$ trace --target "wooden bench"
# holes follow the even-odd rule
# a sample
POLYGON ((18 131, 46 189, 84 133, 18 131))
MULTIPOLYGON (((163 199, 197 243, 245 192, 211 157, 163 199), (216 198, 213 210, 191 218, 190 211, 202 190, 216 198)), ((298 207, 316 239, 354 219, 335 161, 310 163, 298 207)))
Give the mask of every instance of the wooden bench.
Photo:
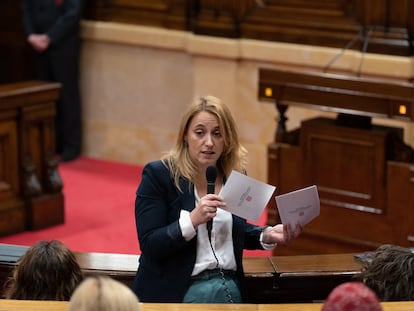
MULTIPOLYGON (((156 303, 140 303, 140 311, 198 311, 203 310, 226 311, 234 310, 243 311, 295 311, 299 310, 304 311, 320 311, 322 307, 322 303, 285 304, 207 304, 200 304, 156 303)), ((62 311, 67 310, 68 302, 56 301, 38 301, 16 300, 0 300, 0 309, 3 311, 62 311)), ((414 306, 414 302, 386 302, 381 303, 384 311, 406 311, 413 310, 414 306)))

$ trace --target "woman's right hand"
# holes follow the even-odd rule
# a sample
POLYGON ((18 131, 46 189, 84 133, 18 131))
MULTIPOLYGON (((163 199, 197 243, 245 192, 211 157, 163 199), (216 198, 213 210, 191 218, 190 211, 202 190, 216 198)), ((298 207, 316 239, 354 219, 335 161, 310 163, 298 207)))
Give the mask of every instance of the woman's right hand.
POLYGON ((190 213, 190 218, 192 222, 195 229, 201 224, 205 223, 216 216, 218 207, 222 207, 226 205, 222 198, 215 194, 207 194, 201 198, 196 206, 190 213))

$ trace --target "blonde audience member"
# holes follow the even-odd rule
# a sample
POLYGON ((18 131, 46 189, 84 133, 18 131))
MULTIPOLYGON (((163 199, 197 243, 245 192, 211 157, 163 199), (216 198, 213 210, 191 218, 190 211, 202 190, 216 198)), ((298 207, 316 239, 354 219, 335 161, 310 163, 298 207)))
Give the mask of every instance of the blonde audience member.
POLYGON ((75 291, 69 302, 68 309, 70 311, 139 311, 139 302, 136 296, 129 287, 120 282, 105 276, 98 276, 96 277, 89 277, 84 280, 75 291))
POLYGON ((52 300, 67 301, 70 297, 75 289, 83 279, 83 273, 72 251, 63 243, 56 240, 50 241, 40 241, 30 247, 20 259, 12 272, 11 278, 6 282, 5 299, 35 300, 52 300))
POLYGON ((379 300, 375 293, 368 287, 361 282, 347 282, 336 286, 328 296, 322 307, 322 311, 381 311, 383 310, 379 300))

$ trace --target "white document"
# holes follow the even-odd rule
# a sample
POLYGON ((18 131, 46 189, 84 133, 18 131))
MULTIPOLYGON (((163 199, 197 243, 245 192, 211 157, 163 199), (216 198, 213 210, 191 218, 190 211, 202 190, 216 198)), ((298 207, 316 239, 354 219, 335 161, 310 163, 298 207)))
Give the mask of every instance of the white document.
POLYGON ((314 185, 284 194, 275 196, 277 206, 281 220, 283 224, 290 224, 293 229, 298 222, 303 226, 308 223, 315 218, 320 214, 320 202, 317 187, 314 185))
POLYGON ((270 199, 276 188, 274 186, 261 182, 236 171, 232 171, 228 179, 219 194, 223 198, 226 203, 226 207, 223 207, 224 210, 228 211, 237 216, 256 222, 258 221, 263 211, 270 199))

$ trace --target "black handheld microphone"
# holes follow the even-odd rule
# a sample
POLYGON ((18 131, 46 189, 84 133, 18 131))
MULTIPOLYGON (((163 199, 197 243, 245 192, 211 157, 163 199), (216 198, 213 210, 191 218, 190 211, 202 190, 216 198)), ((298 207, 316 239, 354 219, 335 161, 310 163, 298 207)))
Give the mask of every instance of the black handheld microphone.
MULTIPOLYGON (((206 170, 207 188, 207 194, 214 194, 215 190, 215 181, 217 177, 217 170, 215 166, 208 166, 206 170)), ((213 221, 211 218, 207 223, 207 229, 209 240, 211 240, 211 233, 212 229, 213 221)))

